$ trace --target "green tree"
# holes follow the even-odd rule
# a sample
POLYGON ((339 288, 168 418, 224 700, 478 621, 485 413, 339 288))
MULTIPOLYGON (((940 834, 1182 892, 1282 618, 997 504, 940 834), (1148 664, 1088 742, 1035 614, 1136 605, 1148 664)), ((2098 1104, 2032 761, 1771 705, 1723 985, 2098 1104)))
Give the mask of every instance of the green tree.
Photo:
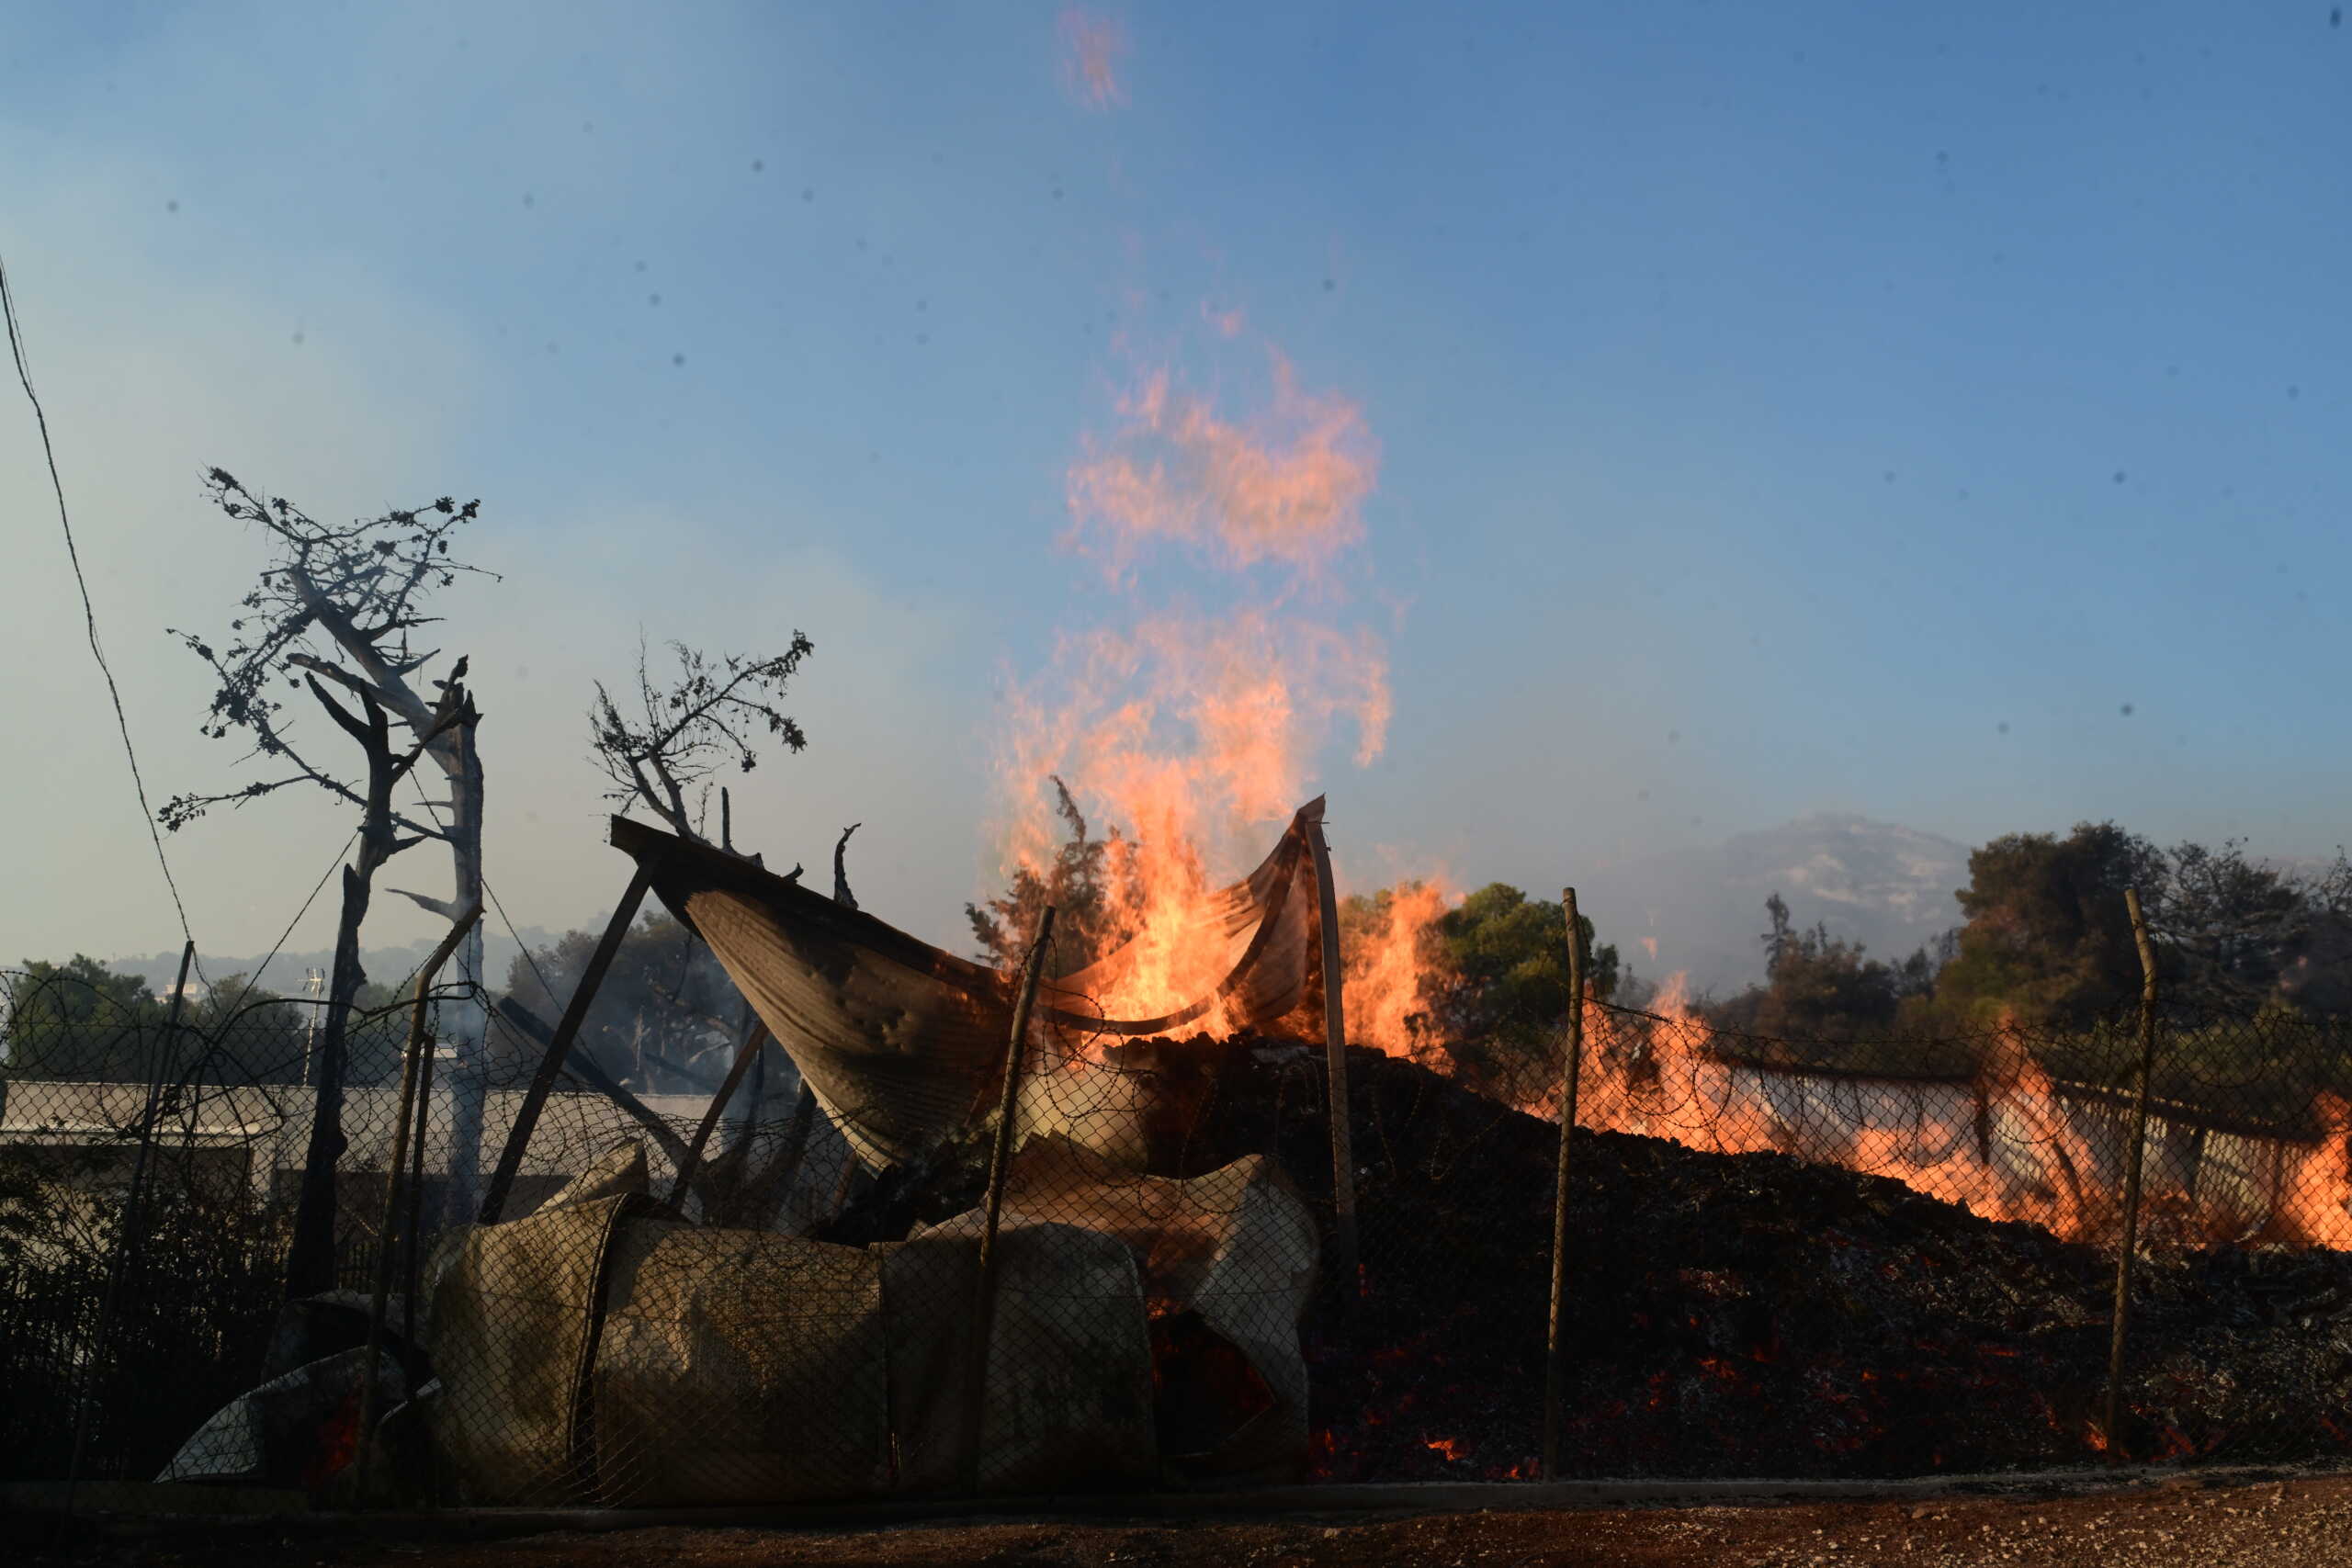
POLYGON ((2296 953, 2308 947, 2304 939, 2317 914, 2318 884, 2301 884, 2283 872, 2247 859, 2242 840, 2225 840, 2218 850, 2185 841, 2170 852, 2165 878, 2149 915, 2166 961, 2159 970, 2168 996, 2219 1012, 2249 1015, 2278 988, 2285 968, 2296 953))
POLYGON ((27 960, 8 987, 4 1021, 6 1074, 12 1078, 73 1081, 143 1081, 153 1066, 150 1055, 166 1011, 141 976, 116 973, 96 959, 78 953, 64 964, 27 960))
MULTIPOLYGON (((1470 1081, 1511 1088, 1555 1068, 1569 1005, 1564 907, 1556 901, 1530 898, 1522 890, 1497 882, 1478 890, 1430 922, 1420 932, 1423 1010, 1415 1021, 1470 1081)), ((1360 954, 1391 927, 1390 911, 1400 894, 1419 891, 1417 884, 1345 899, 1340 911, 1343 953, 1360 954)), ((1593 996, 1605 1000, 1615 994, 1622 973, 1615 946, 1597 943, 1591 919, 1578 916, 1586 976, 1593 996)))
POLYGON ((1833 937, 1823 921, 1809 929, 1795 928, 1786 903, 1776 892, 1766 900, 1770 929, 1760 939, 1766 950, 1766 982, 1709 1010, 1712 1021, 1726 1029, 1800 1042, 1841 1042, 1885 1036, 1895 1031, 1905 999, 1930 992, 1939 965, 1936 955, 1924 946, 1896 965, 1868 957, 1864 944, 1833 937))
MULTIPOLYGON (((661 911, 650 912, 626 934, 587 1014, 574 1049, 582 1050, 613 1078, 639 1094, 710 1092, 724 1078, 743 1004, 735 987, 706 944, 681 922, 661 911)), ((599 940, 599 933, 575 930, 534 953, 517 955, 508 969, 508 992, 550 1026, 562 1012, 599 940)), ((527 1076, 528 1064, 514 1063, 503 1077, 527 1076)))
POLYGON ((2006 1014, 2030 1026, 2072 1030, 2085 1028, 2136 1000, 2143 980, 2124 899, 2126 888, 2162 892, 2168 869, 2165 858, 2151 842, 2109 822, 2078 824, 2068 836, 2011 833, 1971 852, 1969 886, 1956 893, 1964 918, 1956 957, 1937 980, 1936 1011, 1951 1021, 1985 1025, 2006 1014))
POLYGON ((2308 1017, 2342 1018, 2352 1014, 2352 863, 2340 850, 2335 861, 2324 873, 2301 884, 2307 910, 2303 924, 2282 953, 2276 989, 2278 1000, 2308 1017))
POLYGON ((287 1084, 302 1082, 308 1024, 296 1004, 255 985, 243 973, 224 976, 185 1010, 184 1021, 212 1048, 207 1076, 214 1081, 287 1084))

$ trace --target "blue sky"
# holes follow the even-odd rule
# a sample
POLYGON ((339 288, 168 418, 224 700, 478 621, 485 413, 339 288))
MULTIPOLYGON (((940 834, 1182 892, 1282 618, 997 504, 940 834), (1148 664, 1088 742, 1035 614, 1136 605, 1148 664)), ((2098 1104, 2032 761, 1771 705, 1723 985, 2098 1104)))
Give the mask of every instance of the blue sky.
MULTIPOLYGON (((194 475, 215 461, 331 514, 456 491, 485 501, 476 555, 507 575, 449 596, 452 646, 474 649, 492 783, 492 875, 518 920, 581 924, 618 884, 583 753, 587 682, 625 674, 638 634, 757 650, 804 626, 819 643, 797 699, 812 750, 760 775, 743 807, 782 855, 816 861, 854 818, 868 906, 938 941, 990 866, 988 750, 1004 685, 1046 668, 1056 637, 1177 602, 1211 621, 1255 585, 1170 556, 1125 597, 1065 548, 1064 474, 1148 365, 1242 423, 1265 407, 1271 350, 1310 392, 1355 403, 1380 460, 1338 589, 1309 610, 1385 638, 1396 707, 1385 753, 1360 768, 1337 739, 1317 767, 1348 875, 1426 871, 1550 888, 1592 863, 1836 807, 1966 840, 2110 816, 2155 837, 2245 835, 2261 853, 2326 853, 2343 840, 2352 703, 2340 678, 2352 322, 2352 43, 2324 6, 1101 6, 1121 101, 1092 107, 1066 81, 1060 6, 12 6, 0 70, 0 234, 135 733, 158 795, 237 774, 191 733, 204 691, 161 626, 224 621, 258 545, 205 513, 194 475), (1208 330, 1204 310, 1242 312, 1239 339, 1208 330)), ((9 818, 49 825, 8 857, 37 897, 0 912, 0 956, 153 950, 175 937, 106 728, 22 401, 0 421, 1 621, 42 760, 0 774, 9 818)), ((172 841, 208 949, 266 947, 341 841, 333 812, 301 806, 211 821, 172 841)))

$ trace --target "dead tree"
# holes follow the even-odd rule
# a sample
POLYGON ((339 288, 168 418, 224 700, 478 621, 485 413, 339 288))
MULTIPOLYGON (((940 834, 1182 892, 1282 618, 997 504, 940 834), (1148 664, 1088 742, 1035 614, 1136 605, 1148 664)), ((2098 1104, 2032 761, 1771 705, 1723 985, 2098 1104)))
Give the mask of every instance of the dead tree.
MULTIPOLYGON (((681 643, 670 644, 679 670, 669 685, 657 684, 641 645, 636 678, 639 716, 627 716, 601 681, 589 714, 593 753, 613 784, 606 795, 624 814, 641 805, 681 837, 706 844, 711 774, 729 762, 746 773, 758 765, 756 740, 761 730, 797 753, 808 740, 799 725, 778 706, 791 677, 814 646, 797 630, 784 653, 761 660, 733 654, 713 658, 681 643)), ((732 853, 731 813, 724 810, 718 846, 732 853)), ((787 881, 802 874, 797 864, 787 881)))
MULTIPOLYGON (((797 753, 808 744, 803 728, 779 706, 790 680, 814 646, 797 629, 784 652, 763 660, 733 654, 715 658, 676 641, 669 645, 678 668, 668 684, 658 682, 640 645, 634 716, 625 715, 608 689, 599 682, 589 715, 593 752, 614 787, 605 795, 624 812, 641 806, 683 838, 710 845, 707 832, 711 775, 730 762, 741 773, 755 769, 762 733, 797 753)), ((704 1172, 707 1217, 723 1209, 739 1217, 779 1201, 805 1147, 815 1099, 804 1078, 788 1134, 764 1170, 751 1171, 749 1136, 720 1152, 704 1172)), ((752 1107, 761 1105, 766 1091, 766 1046, 761 1045, 740 1090, 752 1107)), ((738 851, 733 843, 731 800, 720 788, 720 832, 715 847, 762 864, 762 856, 738 851)), ((854 908, 845 872, 846 843, 855 826, 843 831, 834 849, 835 898, 854 908)), ((748 1005, 737 1025, 740 1036, 752 1040, 748 1005)), ((797 882, 804 869, 797 863, 784 879, 797 882)))
POLYGON ((176 831, 220 804, 241 807, 295 784, 320 787, 358 809, 356 852, 343 872, 335 951, 318 1054, 312 1121, 287 1274, 288 1298, 332 1288, 334 1276, 335 1165, 345 1146, 342 1121, 347 1026, 354 999, 365 980, 359 944, 377 873, 393 855, 429 839, 449 843, 460 867, 460 903, 469 865, 477 896, 480 879, 480 771, 473 744, 479 713, 462 682, 466 660, 458 659, 428 704, 409 683, 438 653, 415 650, 413 636, 436 619, 423 613, 433 592, 476 570, 450 557, 452 536, 477 515, 479 503, 441 500, 337 526, 319 523, 280 498, 263 499, 222 469, 207 474, 207 491, 228 516, 264 529, 275 552, 222 641, 175 631, 219 680, 203 728, 213 739, 239 733, 274 774, 220 794, 184 793, 158 812, 164 826, 176 831), (276 693, 280 684, 307 691, 362 753, 360 777, 331 767, 300 733, 276 693), (396 789, 426 755, 453 781, 449 817, 437 819, 402 806, 396 789))

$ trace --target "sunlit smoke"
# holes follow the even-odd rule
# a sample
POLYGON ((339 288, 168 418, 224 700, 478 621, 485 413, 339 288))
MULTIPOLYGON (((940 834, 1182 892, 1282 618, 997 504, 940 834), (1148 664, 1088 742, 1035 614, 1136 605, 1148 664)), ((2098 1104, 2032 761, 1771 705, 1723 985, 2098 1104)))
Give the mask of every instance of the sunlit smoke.
POLYGON ((1376 484, 1378 451, 1351 400, 1304 390, 1287 360, 1272 355, 1265 406, 1247 417, 1222 414, 1205 398, 1180 390, 1170 369, 1150 368, 1117 403, 1117 427, 1085 444, 1066 481, 1071 523, 1063 543, 1105 566, 1112 592, 1094 591, 1107 624, 1063 632, 1045 671, 1012 685, 1000 739, 1009 816, 1002 837, 1006 872, 1050 866, 1060 831, 1046 807, 1047 775, 1060 776, 1091 813, 1123 830, 1124 847, 1102 865, 1120 907, 1136 910, 1139 932, 1117 995, 1097 999, 1116 1016, 1149 1016, 1191 1003, 1231 959, 1220 943, 1204 946, 1197 912, 1204 895, 1263 857, 1294 809, 1317 792, 1327 754, 1368 764, 1384 750, 1392 710, 1385 647, 1375 629, 1351 615, 1335 570, 1340 556, 1365 537, 1361 507, 1376 484), (1155 575, 1167 558, 1182 570, 1208 569, 1219 604, 1193 609, 1155 575))
POLYGON ((1129 51, 1125 29, 1115 21, 1073 6, 1063 9, 1057 19, 1059 71, 1065 91, 1079 104, 1090 109, 1104 110, 1124 105, 1129 100, 1118 73, 1118 63, 1129 51))
POLYGON ((1072 522, 1066 542, 1101 560, 1114 581, 1127 581, 1145 547, 1159 539, 1182 543, 1213 566, 1235 570, 1271 561, 1305 579, 1318 578, 1335 558, 1363 540, 1361 507, 1375 485, 1379 455, 1357 404, 1342 397, 1305 392, 1286 358, 1271 355, 1272 403, 1261 417, 1244 425, 1221 417, 1203 400, 1176 390, 1167 371, 1155 372, 1120 403, 1121 427, 1109 440, 1093 443, 1068 475, 1067 498, 1072 522))
POLYGON ((1238 338, 1248 323, 1245 312, 1238 307, 1220 310, 1204 300, 1201 307, 1202 319, 1221 337, 1229 340, 1238 338))

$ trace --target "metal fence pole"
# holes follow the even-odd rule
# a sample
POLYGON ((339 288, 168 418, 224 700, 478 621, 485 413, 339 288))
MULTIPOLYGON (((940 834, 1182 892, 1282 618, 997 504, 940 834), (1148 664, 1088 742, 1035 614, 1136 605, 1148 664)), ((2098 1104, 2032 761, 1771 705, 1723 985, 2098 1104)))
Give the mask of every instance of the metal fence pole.
POLYGON ((191 938, 185 943, 162 1039, 149 1062, 139 1128, 139 1140, 90 1358, 81 1379, 68 1468, 64 1511, 70 1517, 85 1459, 93 1410, 90 1383, 99 1373, 110 1346, 123 1280, 135 1262, 146 1186, 164 1080, 173 1060, 195 946, 191 938))
POLYGON ((412 1114, 416 1101, 421 1063, 425 1052, 428 1000, 434 979, 482 911, 479 898, 459 914, 417 975, 413 987, 410 1032, 403 1061, 392 1145, 385 1166, 385 1188, 377 1238, 378 1244, 361 1376, 361 1394, 355 1469, 357 1498, 365 1502, 375 1450, 375 1428, 380 1394, 379 1361, 382 1350, 390 1287, 397 1255, 392 1237, 400 1216, 399 1196, 409 1152, 412 1114))
POLYGON ((1026 1038, 1034 1000, 1057 911, 1050 904, 1044 908, 1025 963, 1007 1049, 976 1271, 974 1313, 975 1342, 964 1429, 964 1479, 967 1492, 979 1491, 980 1449, 995 1303, 995 1251, 1018 1114, 1018 1092, 1026 1054, 1026 1038))
POLYGON ((2120 1247, 2115 1280, 2103 1425, 2109 1459, 2122 1458, 2121 1409, 2122 1383, 2143 1168, 2144 1148, 2154 1044, 2158 982, 2154 952, 2136 888, 2125 890, 2127 909, 2143 976, 2139 1015, 2139 1051, 2124 1185, 2120 1247))
POLYGON ((1583 1037, 1584 958, 1576 891, 1571 886, 1562 892, 1566 931, 1569 992, 1553 1227, 1551 1283, 1548 1314, 1543 1468, 1544 1479, 1556 1479, 1559 1466, 1560 1427, 1565 1381, 1564 1325, 1571 1143, 1577 1121, 1583 1037))

